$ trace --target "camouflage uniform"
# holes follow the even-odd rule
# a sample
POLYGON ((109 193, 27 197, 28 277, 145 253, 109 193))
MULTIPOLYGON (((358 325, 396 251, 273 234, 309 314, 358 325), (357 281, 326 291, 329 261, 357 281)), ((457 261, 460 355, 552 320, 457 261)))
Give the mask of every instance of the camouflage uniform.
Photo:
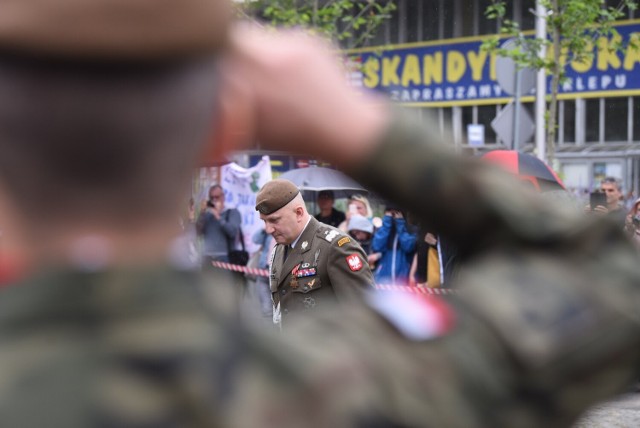
MULTIPOLYGON (((363 304, 354 301, 348 311, 318 311, 317 316, 301 317, 285 336, 247 329, 236 317, 231 290, 221 286, 207 288, 199 276, 165 269, 93 273, 48 273, 2 291, 0 298, 0 422, 1 426, 39 427, 108 426, 146 427, 151 426, 315 427, 414 426, 451 427, 567 427, 589 405, 618 391, 634 378, 640 359, 640 277, 637 256, 618 227, 603 220, 579 219, 513 192, 509 179, 473 161, 456 158, 442 147, 425 140, 425 130, 397 119, 375 155, 353 173, 363 183, 419 213, 430 230, 441 230, 458 244, 467 261, 460 298, 450 301, 456 309, 454 324, 420 340, 408 340, 407 330, 363 304)), ((425 327, 424 320, 416 319, 412 326, 425 327)))
POLYGON ((334 304, 338 300, 344 301, 373 286, 373 276, 368 264, 366 255, 358 243, 338 229, 322 223, 311 217, 309 223, 300 236, 295 247, 289 250, 285 261, 285 246, 277 245, 274 250, 271 266, 270 284, 275 308, 280 307, 280 313, 285 316, 289 313, 299 312, 334 304))

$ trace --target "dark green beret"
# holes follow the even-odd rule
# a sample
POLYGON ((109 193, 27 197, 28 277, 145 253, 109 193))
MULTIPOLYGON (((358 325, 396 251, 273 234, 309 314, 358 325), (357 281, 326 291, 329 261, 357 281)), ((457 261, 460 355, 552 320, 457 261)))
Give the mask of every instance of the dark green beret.
POLYGON ((256 197, 256 210, 265 215, 268 215, 280 209, 292 201, 299 192, 299 190, 295 184, 285 179, 276 179, 267 183, 261 188, 256 197))

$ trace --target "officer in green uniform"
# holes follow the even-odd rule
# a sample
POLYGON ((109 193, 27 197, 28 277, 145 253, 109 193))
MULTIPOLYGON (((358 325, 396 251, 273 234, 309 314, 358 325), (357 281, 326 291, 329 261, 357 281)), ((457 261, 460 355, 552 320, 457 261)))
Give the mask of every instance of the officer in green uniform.
POLYGON ((357 242, 336 228, 319 222, 308 213, 301 193, 293 183, 284 179, 277 179, 266 183, 256 196, 256 208, 265 224, 266 232, 272 235, 277 244, 272 253, 270 263, 270 282, 274 305, 274 322, 280 322, 281 317, 311 309, 320 308, 357 297, 363 290, 372 289, 373 277, 363 250, 357 242))
MULTIPOLYGON (((0 427, 390 427, 567 427, 589 406, 625 389, 637 376, 640 359, 640 272, 636 252, 618 226, 603 219, 578 217, 520 192, 512 179, 475 160, 458 158, 440 138, 431 123, 416 124, 390 111, 387 102, 348 87, 333 50, 307 35, 228 27, 228 3, 221 0, 94 0, 0 1, 0 222, 3 232, 3 281, 0 291, 0 427), (284 335, 245 326, 236 311, 234 290, 214 278, 215 287, 198 272, 183 271, 169 256, 179 229, 176 221, 197 157, 212 136, 212 116, 221 130, 242 118, 243 129, 268 149, 307 151, 336 164, 370 188, 415 212, 429 229, 448 236, 460 249, 466 261, 459 297, 448 302, 405 294, 372 293, 365 302, 355 298, 349 305, 300 317, 284 335)), ((215 137, 218 149, 229 149, 223 136, 215 137)))

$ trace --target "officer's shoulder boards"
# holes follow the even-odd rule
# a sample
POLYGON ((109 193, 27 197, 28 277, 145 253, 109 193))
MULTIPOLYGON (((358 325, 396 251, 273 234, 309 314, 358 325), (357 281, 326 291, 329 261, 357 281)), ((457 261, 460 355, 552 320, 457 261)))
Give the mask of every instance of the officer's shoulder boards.
POLYGON ((332 228, 327 228, 321 231, 321 233, 322 237, 327 241, 331 243, 338 237, 342 235, 342 233, 340 230, 332 228))

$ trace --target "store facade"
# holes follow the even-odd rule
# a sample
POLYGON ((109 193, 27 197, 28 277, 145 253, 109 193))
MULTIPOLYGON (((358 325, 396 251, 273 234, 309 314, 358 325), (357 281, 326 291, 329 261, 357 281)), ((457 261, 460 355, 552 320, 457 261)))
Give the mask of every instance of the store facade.
MULTIPOLYGON (((352 81, 367 88, 385 92, 396 102, 418 117, 434 115, 441 133, 447 136, 458 149, 478 152, 508 147, 492 129, 491 122, 512 98, 497 84, 495 59, 479 48, 483 38, 499 31, 496 22, 485 17, 483 12, 492 0, 397 0, 397 10, 366 48, 350 52, 358 70, 352 74, 352 81)), ((594 47, 594 60, 587 64, 568 64, 568 81, 561 87, 556 148, 556 168, 568 187, 581 191, 596 187, 604 176, 614 176, 622 180, 625 190, 639 192, 640 183, 640 51, 610 52, 607 40, 601 40, 594 47)), ((535 0, 514 0, 508 2, 508 15, 520 23, 523 30, 534 30, 535 0)), ((627 20, 618 22, 617 28, 624 39, 640 37, 640 20, 630 14, 627 20)), ((523 107, 533 115, 533 94, 523 97, 523 107)), ((530 152, 534 150, 533 136, 520 149, 530 152)))

